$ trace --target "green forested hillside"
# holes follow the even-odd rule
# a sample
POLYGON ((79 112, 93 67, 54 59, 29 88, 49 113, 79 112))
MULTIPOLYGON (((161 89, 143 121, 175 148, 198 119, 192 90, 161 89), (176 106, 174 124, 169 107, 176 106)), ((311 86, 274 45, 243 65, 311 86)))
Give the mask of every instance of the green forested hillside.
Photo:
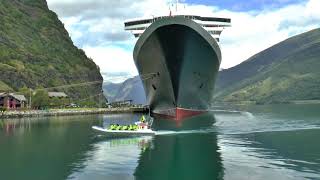
POLYGON ((53 87, 84 82, 101 81, 101 83, 93 85, 61 89, 52 89, 50 90, 65 91, 70 96, 77 99, 85 98, 91 96, 101 93, 102 77, 100 74, 99 69, 93 61, 87 57, 83 51, 74 46, 69 35, 55 13, 49 10, 45 0, 0 0, 0 67, 1 71, 0 76, 0 91, 15 91, 24 86, 29 87, 34 89, 38 87, 53 87))
POLYGON ((220 72, 218 78, 216 87, 215 100, 220 101, 236 102, 243 101, 252 101, 259 104, 272 103, 281 103, 299 100, 320 100, 320 29, 316 29, 311 31, 310 31, 288 39, 265 50, 257 54, 246 61, 232 68, 220 72))

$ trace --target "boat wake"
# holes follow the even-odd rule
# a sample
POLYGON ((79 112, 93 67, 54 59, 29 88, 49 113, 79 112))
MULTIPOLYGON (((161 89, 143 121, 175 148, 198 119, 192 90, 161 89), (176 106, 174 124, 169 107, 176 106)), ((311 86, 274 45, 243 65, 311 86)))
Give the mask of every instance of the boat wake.
POLYGON ((194 130, 190 130, 174 131, 167 131, 165 130, 155 131, 155 135, 170 135, 185 134, 192 134, 207 133, 211 133, 214 131, 211 128, 209 129, 204 129, 194 130))
POLYGON ((249 118, 254 118, 254 116, 251 112, 245 111, 228 110, 227 110, 207 110, 210 112, 214 113, 218 113, 233 114, 238 114, 247 116, 249 118))

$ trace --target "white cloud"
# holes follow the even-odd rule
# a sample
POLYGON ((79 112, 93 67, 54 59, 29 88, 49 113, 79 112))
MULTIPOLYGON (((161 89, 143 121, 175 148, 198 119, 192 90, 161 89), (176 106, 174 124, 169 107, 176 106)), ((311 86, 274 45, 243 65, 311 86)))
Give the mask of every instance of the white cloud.
POLYGON ((215 7, 208 7, 188 5, 187 7, 193 11, 198 11, 198 14, 223 17, 227 17, 232 19, 232 27, 225 29, 221 36, 222 63, 221 68, 228 68, 237 65, 257 53, 291 36, 319 27, 320 15, 315 15, 318 13, 320 1, 318 0, 311 0, 306 3, 291 5, 278 9, 266 9, 260 12, 234 12, 226 10, 222 10, 215 7), (286 22, 291 22, 288 24, 284 23, 286 22))
MULTIPOLYGON (((136 69, 134 63, 132 56, 132 50, 127 50, 120 48, 116 46, 98 47, 95 47, 85 46, 83 49, 89 57, 91 57, 100 68, 101 72, 106 72, 103 74, 111 74, 109 75, 115 74, 121 72, 127 72, 126 75, 129 74, 127 75, 133 76, 138 74, 136 69)), ((109 77, 105 76, 105 80, 107 80, 117 82, 124 80, 126 80, 118 77, 115 79, 111 79, 115 77, 109 77)))
POLYGON ((83 35, 83 33, 79 30, 78 29, 73 27, 74 24, 76 24, 80 23, 80 18, 75 17, 71 17, 69 18, 61 18, 61 20, 64 24, 65 28, 67 29, 69 33, 73 40, 74 39, 78 39, 82 37, 83 35))
MULTIPOLYGON (((78 46, 82 47, 85 51, 100 67, 102 73, 128 72, 133 75, 138 74, 133 63, 132 52, 134 44, 134 39, 130 33, 124 31, 123 23, 125 19, 144 17, 148 17, 169 14, 168 5, 169 0, 143 0, 139 1, 121 0, 117 1, 91 0, 48 0, 49 7, 56 11, 64 23, 72 38, 78 46)), ((320 0, 309 0, 299 4, 290 5, 277 9, 265 9, 259 12, 255 11, 247 12, 236 12, 220 9, 217 7, 192 4, 182 4, 179 8, 185 8, 185 13, 207 16, 211 16, 228 17, 232 19, 232 27, 225 29, 221 36, 222 62, 221 68, 228 68, 238 64, 255 54, 293 35, 300 33, 319 27, 320 17, 320 0)))
POLYGON ((318 0, 310 0, 306 7, 306 10, 305 10, 308 15, 318 17, 320 16, 320 1, 318 0))

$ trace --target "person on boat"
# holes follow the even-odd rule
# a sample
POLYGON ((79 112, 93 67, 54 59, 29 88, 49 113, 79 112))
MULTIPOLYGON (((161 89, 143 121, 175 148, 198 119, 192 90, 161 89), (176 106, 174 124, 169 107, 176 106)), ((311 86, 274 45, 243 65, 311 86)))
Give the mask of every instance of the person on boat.
POLYGON ((140 119, 140 122, 137 123, 138 127, 138 129, 148 129, 148 122, 147 124, 146 119, 144 115, 142 115, 140 119))
POLYGON ((142 115, 140 119, 140 122, 145 123, 146 119, 144 115, 142 115))

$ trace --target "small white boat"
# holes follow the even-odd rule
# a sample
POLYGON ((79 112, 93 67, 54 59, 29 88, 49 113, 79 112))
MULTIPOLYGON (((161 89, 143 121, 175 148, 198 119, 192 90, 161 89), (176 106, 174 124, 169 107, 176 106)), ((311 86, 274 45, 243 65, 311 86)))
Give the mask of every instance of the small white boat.
POLYGON ((155 135, 156 132, 150 129, 140 129, 132 131, 130 130, 110 130, 100 127, 96 126, 92 126, 92 129, 102 132, 103 132, 109 135, 118 136, 136 136, 151 135, 155 135))

